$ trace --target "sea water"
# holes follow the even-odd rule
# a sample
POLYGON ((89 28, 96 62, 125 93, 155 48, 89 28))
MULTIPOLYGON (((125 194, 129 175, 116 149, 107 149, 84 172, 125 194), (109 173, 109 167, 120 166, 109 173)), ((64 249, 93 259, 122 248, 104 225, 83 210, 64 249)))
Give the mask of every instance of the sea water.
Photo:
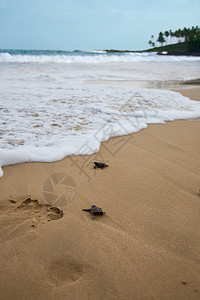
MULTIPOLYGON (((200 74, 200 57, 158 55, 154 53, 107 53, 103 51, 95 51, 91 52, 81 51, 68 52, 64 51, 3 50, 2 50, 0 54, 0 166, 31 161, 51 162, 62 158, 68 155, 85 154, 91 154, 97 152, 101 142, 107 140, 111 137, 125 135, 142 129, 153 123, 163 123, 177 119, 200 118, 200 102, 192 101, 178 93, 167 90, 140 88, 136 86, 115 84, 125 82, 172 82, 198 79, 200 74)), ((4 174, 0 168, 0 175, 4 174)))

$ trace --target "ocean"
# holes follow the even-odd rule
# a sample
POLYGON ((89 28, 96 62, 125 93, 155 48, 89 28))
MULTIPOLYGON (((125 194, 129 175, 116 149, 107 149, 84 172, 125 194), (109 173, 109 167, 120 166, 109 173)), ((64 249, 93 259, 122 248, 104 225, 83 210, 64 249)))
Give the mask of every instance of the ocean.
MULTIPOLYGON (((107 140, 111 137, 124 135, 139 131, 153 123, 163 123, 177 119, 200 118, 200 102, 192 101, 178 93, 165 89, 165 84, 182 81, 200 79, 200 57, 158 55, 154 53, 107 53, 103 51, 48 51, 26 50, 0 50, 0 166, 32 161, 50 162, 58 160, 68 155, 89 154, 97 152, 101 142, 107 140), (158 87, 162 85, 162 89, 154 88, 147 88, 142 86, 152 86, 152 82, 158 87)), ((0 167, 0 177, 4 173, 0 167)))

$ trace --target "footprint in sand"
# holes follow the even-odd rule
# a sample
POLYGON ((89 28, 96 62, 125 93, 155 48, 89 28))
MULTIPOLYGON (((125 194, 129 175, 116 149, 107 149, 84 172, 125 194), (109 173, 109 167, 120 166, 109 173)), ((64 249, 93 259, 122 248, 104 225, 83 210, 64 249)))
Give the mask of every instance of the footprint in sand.
POLYGON ((56 207, 46 204, 42 204, 37 200, 32 199, 28 198, 21 202, 11 199, 9 201, 11 205, 6 205, 1 207, 0 223, 1 230, 0 234, 0 238, 4 238, 6 239, 15 237, 22 234, 28 230, 29 230, 30 226, 34 228, 40 223, 44 224, 49 221, 60 220, 63 216, 63 211, 56 207))
POLYGON ((70 258, 61 258, 52 262, 48 270, 48 276, 50 279, 55 285, 60 286, 64 284, 72 284, 79 280, 83 275, 83 265, 74 260, 70 258))
POLYGON ((36 227, 36 224, 42 221, 44 223, 45 221, 49 221, 61 219, 63 216, 63 211, 58 208, 59 207, 54 207, 50 205, 46 204, 40 204, 38 200, 34 200, 30 198, 28 198, 22 202, 18 207, 18 209, 28 213, 29 215, 33 215, 34 217, 32 218, 34 225, 33 223, 33 227, 36 227))

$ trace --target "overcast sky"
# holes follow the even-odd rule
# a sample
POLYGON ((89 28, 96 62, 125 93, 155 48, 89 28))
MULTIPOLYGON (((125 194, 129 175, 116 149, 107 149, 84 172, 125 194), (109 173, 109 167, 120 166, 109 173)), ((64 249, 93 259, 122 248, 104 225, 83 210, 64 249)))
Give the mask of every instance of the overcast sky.
POLYGON ((78 49, 83 50, 106 49, 121 49, 140 50, 148 48, 148 42, 152 34, 157 36, 159 32, 171 29, 175 30, 179 28, 195 26, 200 26, 200 0, 162 0, 158 1, 154 0, 96 0, 0 0, 0 49, 54 49, 71 50, 78 49))

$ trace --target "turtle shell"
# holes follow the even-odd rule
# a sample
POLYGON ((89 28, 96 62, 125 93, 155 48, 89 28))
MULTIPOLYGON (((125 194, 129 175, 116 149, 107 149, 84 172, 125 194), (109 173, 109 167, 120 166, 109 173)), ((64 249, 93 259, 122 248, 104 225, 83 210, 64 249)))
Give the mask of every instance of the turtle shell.
POLYGON ((102 168, 107 167, 107 164, 98 162, 94 162, 94 165, 99 168, 102 168))
POLYGON ((94 214, 103 214, 103 213, 102 209, 96 206, 97 205, 92 205, 91 209, 91 213, 94 214))

